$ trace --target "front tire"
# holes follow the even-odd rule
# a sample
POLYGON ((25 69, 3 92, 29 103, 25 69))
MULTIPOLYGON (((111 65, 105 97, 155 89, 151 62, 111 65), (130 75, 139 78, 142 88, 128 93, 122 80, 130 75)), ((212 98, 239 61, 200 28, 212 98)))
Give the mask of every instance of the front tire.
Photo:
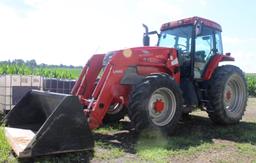
POLYGON ((135 131, 140 132, 148 127, 159 128, 164 134, 172 134, 177 124, 181 117, 183 100, 181 91, 179 87, 175 81, 167 75, 161 74, 152 75, 148 76, 140 83, 136 85, 131 93, 129 101, 128 110, 128 115, 132 122, 135 126, 135 131))
POLYGON ((208 106, 208 115, 212 121, 218 124, 233 124, 237 123, 241 120, 246 108, 247 100, 247 86, 244 75, 241 69, 235 66, 231 65, 226 65, 217 68, 214 73, 210 82, 209 95, 210 102, 210 106, 208 106))

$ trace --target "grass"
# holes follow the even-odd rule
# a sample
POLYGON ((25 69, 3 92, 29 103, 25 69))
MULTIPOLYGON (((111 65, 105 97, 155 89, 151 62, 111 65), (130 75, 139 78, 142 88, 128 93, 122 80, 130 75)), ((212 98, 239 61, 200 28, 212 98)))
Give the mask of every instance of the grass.
POLYGON ((3 162, 8 159, 9 155, 11 149, 5 137, 3 125, 1 121, 2 121, 3 117, 0 113, 0 162, 3 162))
POLYGON ((135 149, 137 154, 141 159, 145 160, 149 160, 157 162, 161 162, 163 160, 167 158, 169 152, 168 149, 168 139, 162 135, 161 134, 159 131, 152 132, 150 131, 144 131, 146 132, 142 133, 138 140, 138 141, 135 146, 135 149))
POLYGON ((97 129, 94 131, 95 133, 106 134, 111 134, 115 132, 117 132, 121 130, 123 126, 120 124, 113 124, 109 125, 110 124, 106 125, 97 129))
POLYGON ((124 156, 124 154, 125 154, 123 150, 114 146, 107 144, 103 142, 97 141, 96 144, 96 152, 94 157, 100 160, 108 160, 118 158, 124 156))
POLYGON ((1 125, 0 127, 0 147, 1 145, 0 152, 0 162, 3 162, 8 159, 10 151, 10 146, 8 144, 6 139, 5 138, 4 132, 3 129, 4 129, 1 125))
POLYGON ((256 146, 251 144, 252 143, 239 143, 241 144, 236 144, 236 146, 239 151, 239 153, 243 155, 254 156, 256 157, 256 146))
POLYGON ((203 138, 199 136, 199 134, 183 136, 182 137, 178 136, 167 137, 163 136, 160 132, 155 133, 154 132, 152 137, 152 131, 149 131, 147 134, 143 133, 141 137, 139 139, 136 145, 136 148, 137 154, 141 159, 149 161, 160 162, 169 162, 168 158, 173 157, 180 157, 178 156, 186 157, 197 154, 197 153, 206 151, 210 149, 219 149, 225 147, 225 146, 218 145, 212 144, 214 143, 203 139, 203 138))
MULTIPOLYGON (((95 151, 96 149, 95 156, 93 156, 97 159, 102 160, 108 160, 117 158, 121 157, 125 154, 123 149, 113 145, 109 144, 105 142, 100 139, 96 139, 96 146, 95 151)), ((112 125, 108 125, 102 126, 102 127, 95 130, 94 133, 104 135, 112 135, 112 134, 121 130, 123 126, 120 124, 110 124, 112 125)))

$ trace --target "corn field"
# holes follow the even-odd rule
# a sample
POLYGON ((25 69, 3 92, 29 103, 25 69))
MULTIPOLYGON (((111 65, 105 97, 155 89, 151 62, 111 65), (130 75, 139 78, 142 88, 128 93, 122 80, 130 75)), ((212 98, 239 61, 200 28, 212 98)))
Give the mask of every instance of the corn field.
POLYGON ((248 90, 250 96, 256 96, 256 74, 247 74, 246 77, 247 82, 248 90))
POLYGON ((37 75, 52 78, 72 79, 76 79, 78 78, 81 71, 81 69, 79 68, 50 68, 34 67, 29 67, 24 64, 20 65, 14 64, 0 64, 0 75, 6 74, 10 74, 29 75, 37 75))

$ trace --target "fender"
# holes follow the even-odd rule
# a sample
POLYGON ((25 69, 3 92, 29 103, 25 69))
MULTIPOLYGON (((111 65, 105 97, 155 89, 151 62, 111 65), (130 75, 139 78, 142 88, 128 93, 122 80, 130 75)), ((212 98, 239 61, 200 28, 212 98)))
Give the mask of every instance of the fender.
POLYGON ((208 80, 212 78, 211 77, 213 73, 218 66, 219 63, 223 61, 232 61, 236 60, 232 57, 225 55, 219 54, 217 54, 213 56, 207 65, 207 67, 205 71, 204 72, 203 78, 204 80, 208 80))

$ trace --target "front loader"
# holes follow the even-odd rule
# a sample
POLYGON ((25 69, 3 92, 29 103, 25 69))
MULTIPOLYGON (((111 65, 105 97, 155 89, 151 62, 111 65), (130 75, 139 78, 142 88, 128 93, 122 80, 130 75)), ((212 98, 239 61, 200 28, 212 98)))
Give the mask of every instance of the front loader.
POLYGON ((213 122, 220 124, 234 124, 240 121, 244 113, 247 100, 247 90, 243 72, 237 67, 232 65, 218 66, 221 61, 235 61, 229 54, 223 54, 221 35, 221 26, 213 21, 197 17, 193 17, 167 23, 162 25, 160 34, 155 31, 149 32, 147 26, 143 39, 144 47, 131 48, 107 53, 93 55, 84 67, 70 95, 57 94, 46 92, 32 91, 26 94, 21 100, 8 114, 5 119, 6 125, 5 131, 8 140, 18 157, 29 157, 59 153, 79 151, 92 149, 94 145, 91 130, 98 128, 103 123, 114 122, 118 123, 127 113, 137 133, 147 128, 157 128, 167 135, 172 134, 182 114, 188 114, 196 108, 200 108, 206 111, 213 122), (150 46, 150 34, 157 34, 158 38, 157 46, 150 46))

